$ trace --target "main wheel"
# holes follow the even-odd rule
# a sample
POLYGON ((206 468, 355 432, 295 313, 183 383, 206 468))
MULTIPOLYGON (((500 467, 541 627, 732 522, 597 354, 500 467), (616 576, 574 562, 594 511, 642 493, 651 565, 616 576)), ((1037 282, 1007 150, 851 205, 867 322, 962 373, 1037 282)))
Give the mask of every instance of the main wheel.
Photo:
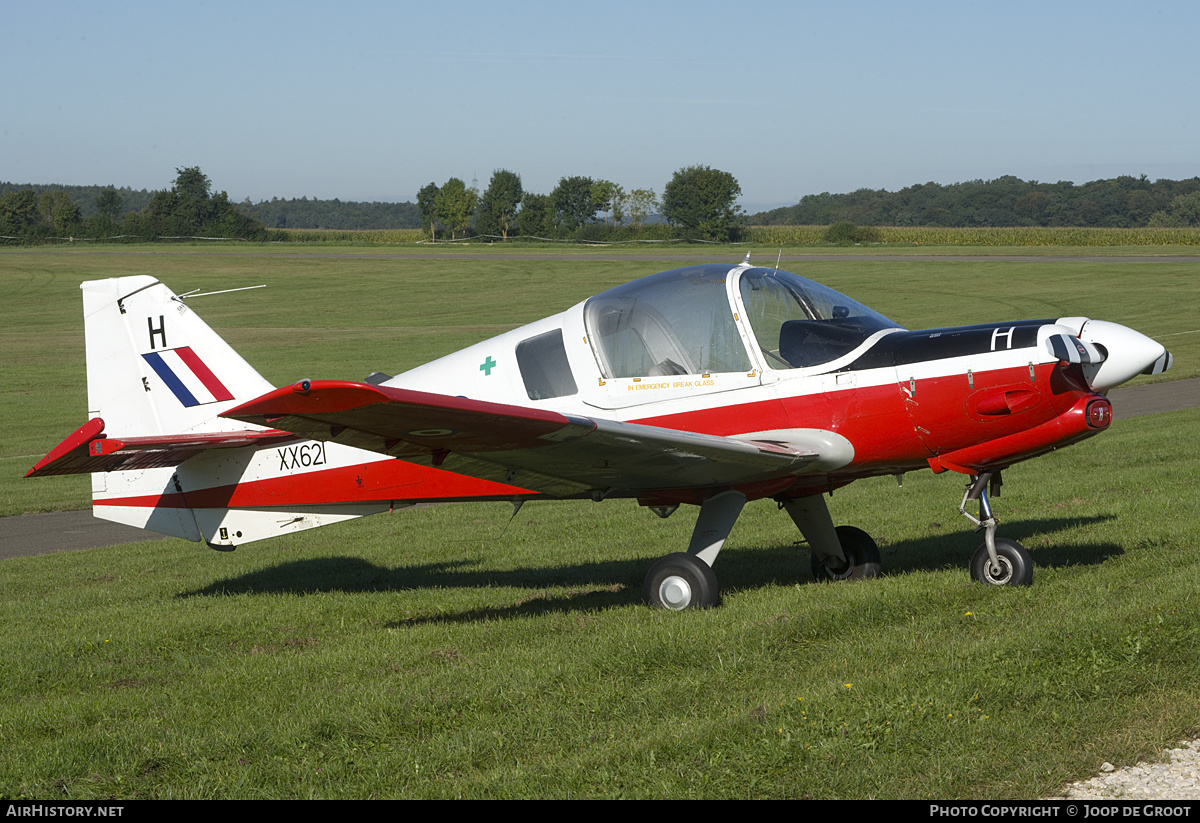
POLYGON ((644 581, 644 600, 651 608, 663 608, 673 610, 710 608, 719 604, 719 585, 710 566, 695 556, 680 552, 665 556, 652 566, 644 581))
POLYGON ((1028 586, 1032 583, 1033 569, 1031 557, 1027 549, 1016 541, 1005 538, 995 538, 995 544, 1000 568, 994 568, 991 562, 986 543, 980 546, 973 555, 970 566, 972 579, 985 585, 1002 586, 1028 586))
POLYGON ((834 556, 821 557, 814 551, 811 556, 812 574, 817 581, 838 580, 859 580, 877 577, 881 570, 881 560, 878 546, 868 533, 853 526, 838 526, 836 532, 848 562, 834 556))

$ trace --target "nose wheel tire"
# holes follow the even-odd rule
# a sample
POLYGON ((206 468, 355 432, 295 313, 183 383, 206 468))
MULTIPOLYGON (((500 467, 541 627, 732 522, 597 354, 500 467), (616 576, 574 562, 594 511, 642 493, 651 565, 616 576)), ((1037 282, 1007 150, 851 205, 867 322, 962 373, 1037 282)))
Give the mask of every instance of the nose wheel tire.
POLYGON ((866 531, 850 526, 840 526, 835 529, 846 560, 835 556, 821 556, 814 552, 811 557, 811 565, 814 578, 819 581, 848 580, 859 580, 877 577, 881 571, 881 556, 877 545, 866 531))
POLYGON ((1000 586, 1027 586, 1032 584, 1033 568, 1031 557, 1027 549, 1018 542, 1005 538, 995 538, 995 546, 999 563, 998 567, 991 562, 986 543, 980 546, 973 555, 970 566, 972 579, 985 585, 1000 586))
POLYGON ((681 552, 667 555, 652 566, 644 581, 644 600, 650 607, 677 610, 710 608, 719 604, 719 587, 714 573, 706 563, 693 555, 681 552))

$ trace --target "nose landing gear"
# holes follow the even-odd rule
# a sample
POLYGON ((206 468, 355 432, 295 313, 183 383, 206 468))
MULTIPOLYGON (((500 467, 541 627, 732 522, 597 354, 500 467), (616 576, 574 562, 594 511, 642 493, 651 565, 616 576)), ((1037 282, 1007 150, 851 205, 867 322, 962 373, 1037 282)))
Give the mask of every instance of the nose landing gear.
POLYGON ((999 521, 993 514, 989 497, 989 487, 997 496, 1002 482, 999 470, 972 476, 959 508, 960 513, 985 532, 985 541, 974 553, 970 565, 972 579, 985 585, 1004 586, 1027 586, 1032 584, 1033 569, 1031 557, 1027 549, 1015 540, 995 537, 999 521), (975 517, 967 511, 966 507, 969 500, 979 500, 979 518, 975 517))

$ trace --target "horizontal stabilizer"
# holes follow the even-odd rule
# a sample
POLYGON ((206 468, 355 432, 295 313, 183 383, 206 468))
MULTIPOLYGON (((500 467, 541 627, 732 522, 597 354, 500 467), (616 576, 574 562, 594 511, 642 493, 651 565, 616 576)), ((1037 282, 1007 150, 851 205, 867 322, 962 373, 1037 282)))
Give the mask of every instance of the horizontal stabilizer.
POLYGON ((218 432, 114 438, 104 434, 105 422, 100 418, 92 418, 69 436, 31 469, 25 476, 33 477, 168 467, 177 465, 192 456, 208 449, 274 445, 298 439, 294 434, 280 430, 218 432))

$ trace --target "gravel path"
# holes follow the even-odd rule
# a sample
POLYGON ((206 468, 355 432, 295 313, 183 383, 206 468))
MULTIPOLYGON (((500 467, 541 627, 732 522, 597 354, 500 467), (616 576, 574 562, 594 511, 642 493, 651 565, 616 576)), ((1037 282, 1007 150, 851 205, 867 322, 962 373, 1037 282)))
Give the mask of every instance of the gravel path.
POLYGON ((1179 747, 1162 751, 1162 763, 1139 763, 1135 766, 1119 769, 1106 762, 1101 768, 1101 774, 1091 779, 1070 784, 1059 799, 1076 800, 1103 799, 1138 799, 1200 800, 1200 740, 1180 741, 1179 747))

